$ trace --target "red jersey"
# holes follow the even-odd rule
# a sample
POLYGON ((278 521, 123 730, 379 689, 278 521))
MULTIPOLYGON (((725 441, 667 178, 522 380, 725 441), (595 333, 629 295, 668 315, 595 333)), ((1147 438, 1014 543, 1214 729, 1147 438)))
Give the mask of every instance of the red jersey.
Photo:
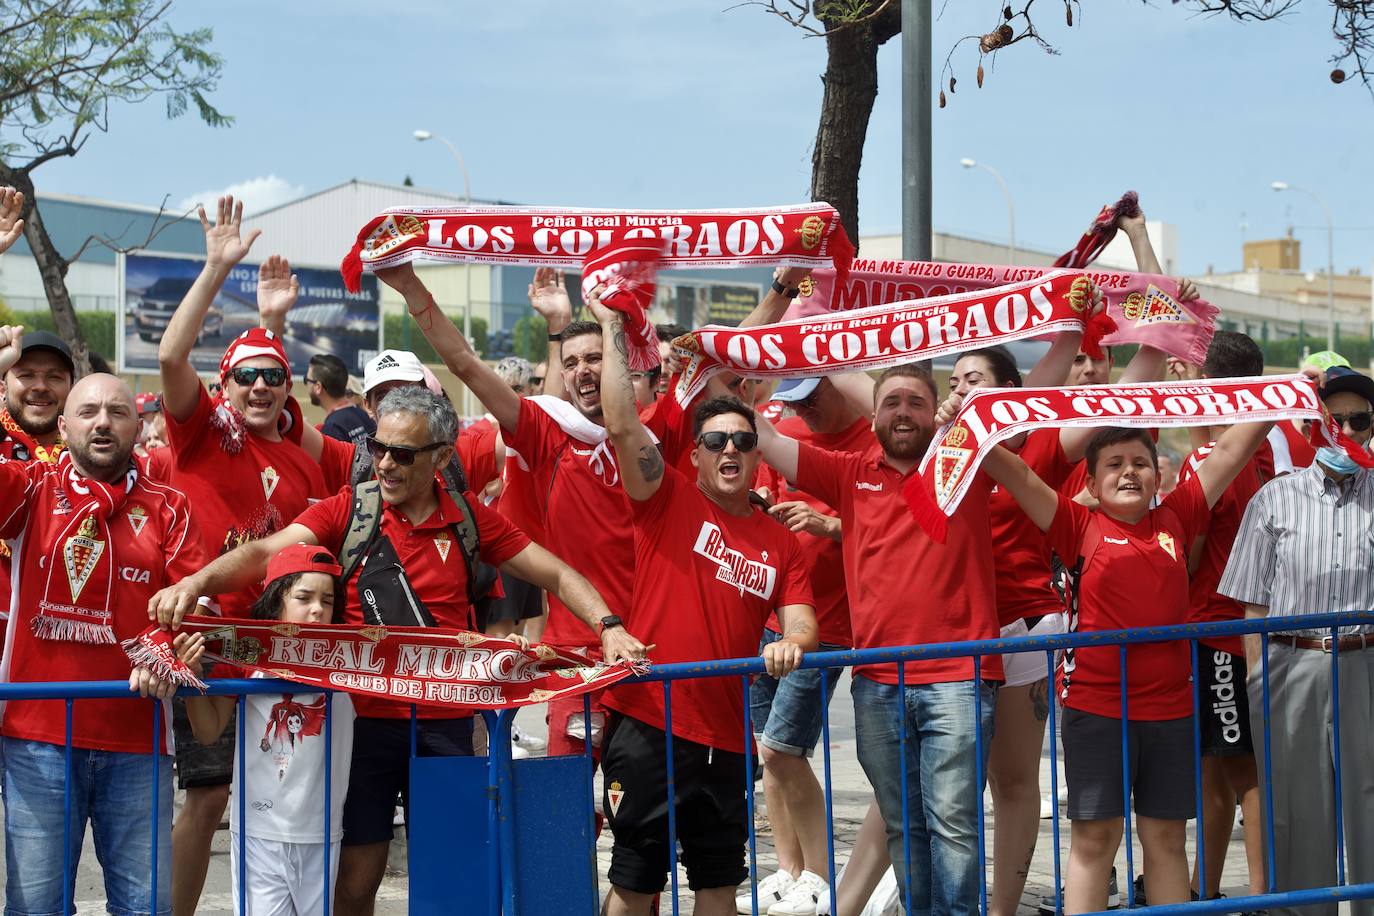
MULTIPOLYGON (((53 543, 72 510, 61 474, 56 465, 0 461, 0 537, 19 538, 14 583, 18 598, 6 638, 4 679, 11 682, 108 680, 127 681, 131 664, 119 645, 38 639, 32 628, 47 579, 40 567, 54 549, 53 543)), ((123 504, 109 519, 110 540, 105 546, 114 565, 111 626, 116 640, 132 639, 149 626, 146 609, 153 594, 203 567, 209 560, 184 494, 168 485, 139 475, 123 504)), ((148 754, 154 747, 153 711, 147 703, 120 699, 88 699, 73 704, 72 744, 79 748, 148 754)), ((4 709, 3 734, 8 737, 59 744, 65 743, 65 704, 61 701, 13 701, 4 709)), ((158 735, 157 748, 168 753, 165 733, 158 735)), ((169 711, 160 719, 165 728, 169 711)))
MULTIPOLYGON (((7 460, 25 461, 36 460, 55 465, 65 447, 65 443, 60 437, 50 449, 31 448, 31 441, 21 441, 16 436, 27 438, 4 408, 0 407, 0 418, 3 422, 3 427, 0 431, 0 458, 7 460)), ((8 618, 10 600, 12 551, 8 542, 0 539, 0 600, 0 627, 8 618)))
MULTIPOLYGON (((625 615, 631 607, 635 551, 630 502, 621 485, 615 450, 608 438, 592 445, 568 434, 546 411, 528 399, 522 399, 516 429, 502 429, 508 451, 539 479, 548 479, 546 517, 554 522, 547 528, 544 546, 589 579, 613 613, 625 615)), ((571 613, 555 595, 548 594, 549 616, 543 641, 562 648, 600 648, 598 636, 571 613)))
MULTIPOLYGON (((841 542, 803 532, 798 535, 808 568, 813 593, 820 641, 832 645, 851 646, 853 640, 841 542)), ((790 416, 774 424, 780 433, 825 451, 865 453, 876 447, 877 441, 868 418, 861 418, 842 431, 832 434, 814 434, 800 417, 790 416)), ((768 486, 774 503, 801 500, 820 513, 837 517, 840 513, 825 502, 789 483, 772 466, 760 465, 756 486, 768 486)), ((778 629, 777 621, 770 618, 769 626, 778 629)))
MULTIPOLYGON (((993 549, 987 507, 992 478, 978 473, 948 526, 946 543, 933 542, 916 523, 900 492, 908 477, 888 464, 880 448, 864 454, 828 452, 803 443, 799 448, 797 486, 839 509, 844 533, 842 547, 855 649, 997 638, 999 634, 994 589, 993 549)), ((972 680, 975 671, 972 657, 905 662, 905 681, 909 685, 972 680)), ((889 685, 898 683, 896 664, 856 666, 855 673, 889 685)), ((1001 681, 1002 669, 999 656, 986 656, 980 665, 983 679, 1001 681)))
MULTIPOLYGON (((995 584, 999 626, 1005 627, 1022 618, 1052 614, 1063 610, 1061 601, 1051 585, 1051 554, 1043 533, 1025 513, 1009 492, 994 486, 989 499, 989 511, 994 549, 995 584)), ((1051 488, 1058 490, 1075 471, 1075 463, 1068 462, 1060 443, 1060 431, 1056 429, 1040 429, 1029 432, 1018 456, 1051 488)))
MULTIPOLYGON (((440 627, 471 630, 475 627, 468 598, 466 569, 462 553, 455 540, 451 525, 461 521, 461 512, 447 491, 436 485, 439 506, 427 519, 416 525, 394 507, 384 503, 380 533, 389 539, 417 598, 424 604, 440 627)), ((477 525, 481 560, 498 567, 531 543, 525 535, 470 493, 464 495, 477 525)), ((294 520, 310 529, 323 547, 338 555, 351 520, 352 492, 343 491, 310 507, 294 520)), ((358 695, 354 700, 358 715, 389 718, 409 718, 410 705, 358 695)), ((361 567, 345 587, 344 624, 365 624, 357 587, 361 567)), ((453 718, 452 712, 420 707, 417 714, 422 718, 453 718)))
MULTIPOLYGON (((1194 477, 1180 485, 1139 523, 1129 524, 1078 504, 1063 494, 1047 538, 1069 568, 1091 551, 1080 580, 1077 614, 1070 629, 1083 632, 1181 624, 1187 620, 1189 607, 1187 559, 1188 546, 1207 528, 1208 506, 1200 482, 1194 477)), ((1186 717, 1192 713, 1191 658, 1187 641, 1134 644, 1127 649, 1128 717, 1133 720, 1156 721, 1186 717)), ((1066 655, 1060 688, 1067 707, 1111 718, 1121 718, 1120 648, 1113 646, 1074 649, 1066 655)))
MULTIPOLYGON (((765 622, 776 609, 790 605, 812 605, 812 596, 801 548, 796 536, 761 511, 751 510, 749 517, 731 516, 673 467, 668 467, 655 494, 648 500, 633 503, 635 571, 631 618, 635 635, 647 645, 656 644, 652 659, 658 664, 756 656, 765 622)), ((729 751, 745 753, 742 686, 738 677, 687 679, 672 685, 672 733, 677 737, 729 751)), ((665 727, 662 683, 652 683, 613 686, 603 700, 606 706, 654 726, 665 727)))
MULTIPOLYGON (((1216 590, 1224 571, 1242 519, 1249 502, 1262 485, 1262 463, 1256 454, 1244 467, 1211 508, 1208 524, 1201 533, 1207 535, 1189 583, 1189 622, 1203 622, 1244 619, 1244 603, 1219 594, 1216 590)), ((1215 442, 1194 451, 1184 463, 1180 471, 1180 485, 1196 476, 1198 467, 1209 454, 1215 442)), ((1219 637, 1201 641, 1206 645, 1237 655, 1243 652, 1242 639, 1238 637, 1219 637)))
MULTIPOLYGON (((282 529, 314 500, 328 496, 319 466, 301 447, 286 440, 271 441, 241 429, 234 437, 227 428, 228 421, 217 410, 202 383, 197 404, 186 421, 177 421, 170 413, 166 418, 167 436, 173 457, 169 482, 186 494, 210 552, 217 556, 282 529), (236 451, 230 451, 227 443, 234 438, 236 451)), ((242 591, 218 596, 221 610, 226 616, 245 616, 262 589, 258 584, 242 591)))

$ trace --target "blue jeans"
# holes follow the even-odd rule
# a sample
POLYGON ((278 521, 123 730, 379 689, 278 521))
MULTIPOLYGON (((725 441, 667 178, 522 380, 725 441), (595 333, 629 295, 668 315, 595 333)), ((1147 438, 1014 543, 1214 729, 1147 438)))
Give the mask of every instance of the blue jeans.
MULTIPOLYGON (((157 788, 157 914, 171 913, 171 834, 172 814, 171 757, 158 755, 156 769, 150 755, 72 748, 70 833, 65 851, 70 863, 67 896, 74 903, 74 883, 87 821, 91 822, 96 853, 103 870, 108 911, 117 916, 152 913, 153 783, 157 788)), ((3 778, 6 856, 5 916, 61 916, 64 884, 65 748, 60 745, 4 737, 0 742, 4 760, 3 778)))
POLYGON ((854 702, 858 758, 874 790, 886 827, 889 851, 903 899, 906 885, 902 808, 903 781, 900 748, 901 730, 906 729, 906 787, 910 817, 911 916, 972 916, 979 912, 981 876, 979 865, 978 826, 994 712, 995 688, 984 681, 981 688, 982 767, 976 767, 974 682, 970 681, 910 686, 903 689, 860 676, 853 678, 851 689, 854 702))
MULTIPOLYGON (((780 680, 765 673, 758 675, 751 684, 749 697, 752 729, 761 744, 775 751, 799 757, 811 757, 823 729, 822 710, 828 706, 844 669, 840 668, 828 669, 826 691, 822 691, 821 668, 797 669, 780 680)), ((760 654, 767 645, 783 639, 778 632, 765 627, 760 644, 760 654)), ((835 651, 849 648, 844 646, 820 643, 817 651, 835 651)))

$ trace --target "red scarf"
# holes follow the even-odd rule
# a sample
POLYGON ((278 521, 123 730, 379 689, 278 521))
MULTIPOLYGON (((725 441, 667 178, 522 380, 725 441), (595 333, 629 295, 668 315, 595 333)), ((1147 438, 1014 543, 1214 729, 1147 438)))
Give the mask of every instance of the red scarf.
MULTIPOLYGON (((229 454, 236 454, 241 451, 249 434, 243 414, 222 394, 214 400, 209 422, 220 434, 222 449, 229 454)), ((278 431, 284 440, 299 445, 302 440, 303 432, 301 407, 293 396, 288 396, 277 422, 278 431)))
MULTIPOLYGON (((208 658, 320 689, 332 689, 430 706, 490 709, 529 705, 603 688, 631 675, 647 671, 647 665, 623 662, 610 666, 588 664, 586 657, 542 644, 523 651, 514 643, 473 632, 437 628, 328 625, 190 616, 183 620, 179 631, 206 634, 208 658)), ((172 647, 173 632, 152 627, 122 644, 132 663, 182 686, 206 687, 176 655, 172 647)))
POLYGON ((630 238, 618 233, 607 246, 588 255, 582 267, 582 290, 584 300, 589 298, 598 285, 606 284, 600 295, 600 303, 625 315, 624 327, 627 343, 627 362, 630 370, 645 372, 660 365, 659 342, 655 328, 648 320, 647 311, 653 304, 656 287, 656 273, 666 245, 661 239, 630 238))
POLYGON ((1066 330, 1083 330, 1085 347, 1105 329, 1102 322, 1087 315, 1093 299, 1093 282, 1077 272, 1057 271, 1043 277, 1001 287, 950 296, 873 306, 819 318, 794 319, 771 325, 743 328, 705 327, 678 338, 673 344, 687 360, 675 396, 685 406, 702 391, 711 376, 725 369, 750 378, 798 378, 855 369, 872 370, 1028 338, 1042 337, 1066 330))
POLYGON ((111 603, 116 566, 108 519, 121 507, 138 479, 137 467, 132 465, 121 484, 111 485, 81 475, 73 465, 69 453, 64 453, 57 464, 63 487, 71 506, 67 520, 52 539, 45 565, 47 575, 37 613, 32 622, 33 632, 42 639, 101 644, 114 644, 111 603))
POLYGON ((59 438, 51 448, 44 447, 31 437, 12 416, 6 407, 0 407, 0 423, 12 441, 24 450, 24 455, 15 454, 12 447, 10 457, 16 460, 36 460, 48 463, 56 463, 65 449, 65 443, 59 438))
POLYGON ((662 238, 666 244, 661 268, 724 268, 758 266, 818 267, 831 263, 842 276, 855 252, 841 225, 838 213, 825 202, 804 205, 751 210, 626 211, 561 208, 480 207, 456 208, 390 208, 365 224, 340 268, 348 290, 358 292, 363 269, 377 270, 417 260, 548 266, 579 268, 587 255, 608 245, 619 231, 632 238, 662 238))
POLYGON ((1073 248, 1059 257, 1054 263, 1055 267, 1083 268, 1092 263, 1117 233, 1116 221, 1122 216, 1134 217, 1141 213, 1136 191, 1128 191, 1115 203, 1103 207, 1087 231, 1073 248))
POLYGON ((1151 428, 1182 427, 1313 418, 1313 439, 1345 450, 1362 467, 1374 467, 1374 456, 1345 436, 1324 407, 1310 378, 1300 374, 1233 379, 1035 389, 979 388, 970 393, 953 421, 938 431, 921 462, 919 474, 911 475, 902 492, 922 528, 933 538, 943 542, 947 516, 953 515, 988 451, 1000 442, 1028 430, 1045 428, 1122 426, 1151 428))

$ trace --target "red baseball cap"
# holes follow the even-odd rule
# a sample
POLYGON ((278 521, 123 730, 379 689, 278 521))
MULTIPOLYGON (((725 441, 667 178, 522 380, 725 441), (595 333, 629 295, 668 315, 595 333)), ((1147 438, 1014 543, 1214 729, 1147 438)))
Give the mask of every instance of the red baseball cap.
POLYGON ((220 369, 222 378, 241 362, 251 358, 265 356, 273 359, 280 363, 290 377, 291 369, 286 352, 279 336, 264 328, 254 327, 240 334, 226 349, 221 360, 220 369))
POLYGON ((317 572, 336 577, 342 575, 342 568, 328 550, 320 546, 298 543, 287 547, 272 557, 268 564, 264 586, 284 576, 308 572, 317 572))

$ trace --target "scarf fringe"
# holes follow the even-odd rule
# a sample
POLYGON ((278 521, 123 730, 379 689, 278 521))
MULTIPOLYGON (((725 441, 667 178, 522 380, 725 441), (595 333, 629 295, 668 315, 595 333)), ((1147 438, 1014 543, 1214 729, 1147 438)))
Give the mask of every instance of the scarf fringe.
POLYGON ((134 667, 146 668, 161 680, 172 682, 180 687, 193 687, 203 693, 208 687, 201 679, 197 678, 191 669, 178 661, 174 664, 169 664, 163 656, 149 647, 140 638, 136 637, 120 642, 121 646, 134 667))
POLYGON ((113 632, 108 624, 99 624, 51 616, 40 616, 34 618, 31 623, 33 633, 38 638, 46 640, 77 642, 95 645, 113 645, 116 641, 113 632))

